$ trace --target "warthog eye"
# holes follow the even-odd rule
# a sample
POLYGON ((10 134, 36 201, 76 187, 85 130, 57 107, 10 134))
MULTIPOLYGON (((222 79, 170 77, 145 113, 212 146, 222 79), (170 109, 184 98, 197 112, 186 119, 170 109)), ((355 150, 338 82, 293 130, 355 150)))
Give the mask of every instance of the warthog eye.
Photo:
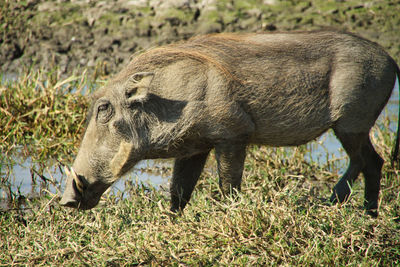
POLYGON ((103 101, 99 101, 99 103, 97 106, 97 114, 96 118, 98 122, 104 123, 108 122, 113 112, 112 106, 110 102, 102 100, 103 101))
POLYGON ((137 91, 138 88, 136 87, 132 88, 131 89, 126 91, 125 94, 126 98, 128 99, 135 95, 137 91))
POLYGON ((99 112, 104 111, 106 111, 108 108, 109 104, 107 103, 100 105, 98 109, 99 112))

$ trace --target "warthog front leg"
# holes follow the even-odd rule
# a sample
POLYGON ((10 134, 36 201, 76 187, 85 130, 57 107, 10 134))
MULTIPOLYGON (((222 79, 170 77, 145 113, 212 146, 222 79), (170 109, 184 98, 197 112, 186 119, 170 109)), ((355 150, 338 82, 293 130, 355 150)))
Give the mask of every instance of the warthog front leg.
POLYGON ((176 159, 174 164, 173 175, 171 184, 170 188, 171 198, 171 211, 175 212, 181 210, 183 210, 186 205, 190 199, 191 195, 201 173, 203 169, 208 156, 209 152, 205 152, 207 153, 198 154, 191 157, 185 158, 176 159))
POLYGON ((218 166, 219 184, 223 194, 228 194, 232 193, 234 189, 240 190, 241 181, 246 153, 246 143, 226 143, 218 144, 215 148, 215 152, 218 166))

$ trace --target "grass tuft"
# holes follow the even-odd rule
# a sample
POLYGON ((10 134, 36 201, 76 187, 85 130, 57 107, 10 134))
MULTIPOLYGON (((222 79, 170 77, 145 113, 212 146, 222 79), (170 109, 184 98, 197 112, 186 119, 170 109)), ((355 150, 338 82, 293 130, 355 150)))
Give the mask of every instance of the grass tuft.
POLYGON ((7 79, 7 77, 1 77, 0 90, 0 149, 4 157, 11 157, 11 154, 18 152, 31 156, 34 161, 43 161, 52 157, 59 157, 73 154, 76 150, 76 146, 81 136, 85 120, 87 105, 86 94, 92 91, 96 84, 90 81, 85 71, 80 75, 72 75, 64 79, 58 71, 46 72, 39 70, 31 70, 15 79, 7 79))

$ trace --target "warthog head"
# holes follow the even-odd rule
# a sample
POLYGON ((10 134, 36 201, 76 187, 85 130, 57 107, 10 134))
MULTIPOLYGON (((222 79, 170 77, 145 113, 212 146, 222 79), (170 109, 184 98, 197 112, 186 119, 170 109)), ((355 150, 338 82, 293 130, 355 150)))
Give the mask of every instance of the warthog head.
POLYGON ((121 176, 130 170, 140 159, 134 155, 143 155, 141 150, 145 149, 149 139, 147 132, 149 122, 153 120, 152 114, 143 112, 144 104, 149 98, 148 88, 155 74, 147 72, 141 72, 121 79, 115 80, 107 86, 99 90, 93 97, 93 102, 88 114, 88 125, 77 156, 71 168, 66 167, 65 171, 67 175, 66 187, 60 203, 65 206, 82 209, 90 209, 97 205, 102 194, 121 176))

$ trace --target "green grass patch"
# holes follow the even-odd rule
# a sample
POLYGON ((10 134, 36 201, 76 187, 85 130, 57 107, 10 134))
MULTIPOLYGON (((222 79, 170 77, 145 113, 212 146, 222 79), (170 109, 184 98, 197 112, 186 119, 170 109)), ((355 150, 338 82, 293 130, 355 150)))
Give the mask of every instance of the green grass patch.
MULTIPOLYGON (((369 218, 358 206, 362 193, 358 192, 349 203, 339 206, 330 207, 316 196, 312 196, 307 188, 287 180, 277 191, 271 185, 277 182, 275 177, 258 177, 258 181, 250 179, 236 199, 216 199, 210 192, 218 192, 218 183, 215 177, 211 177, 206 173, 197 188, 190 204, 181 216, 173 216, 167 211, 168 199, 163 192, 141 185, 135 185, 125 190, 129 197, 122 200, 115 196, 105 197, 99 207, 89 211, 80 212, 59 207, 56 195, 26 203, 24 210, 2 212, 0 218, 0 260, 1 264, 62 265, 128 265, 132 264, 166 266, 177 265, 202 266, 263 265, 346 265, 350 262, 353 266, 364 265, 398 265, 400 253, 399 248, 400 233, 398 221, 388 212, 393 204, 383 202, 379 219, 369 218)), ((397 195, 392 190, 383 194, 397 195)), ((398 195, 394 202, 400 202, 398 195)))

